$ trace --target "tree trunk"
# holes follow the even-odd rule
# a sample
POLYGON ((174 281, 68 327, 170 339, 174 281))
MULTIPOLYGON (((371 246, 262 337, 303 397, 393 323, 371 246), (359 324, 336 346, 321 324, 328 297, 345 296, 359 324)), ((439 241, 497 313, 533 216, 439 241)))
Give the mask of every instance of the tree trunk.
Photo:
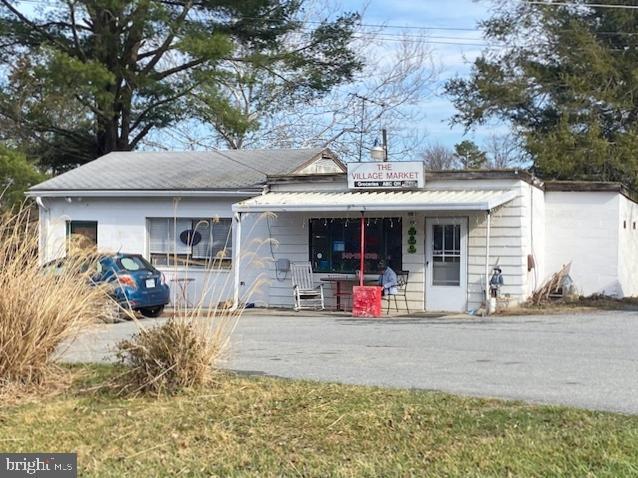
POLYGON ((121 51, 122 33, 120 21, 123 15, 122 11, 114 11, 99 7, 94 12, 93 17, 94 33, 93 56, 100 63, 104 65, 112 72, 118 72, 114 82, 108 84, 105 89, 106 99, 96 101, 96 105, 102 116, 98 115, 96 123, 96 141, 97 151, 100 156, 115 151, 126 151, 130 150, 127 126, 125 134, 120 134, 120 126, 122 119, 122 109, 131 110, 131 96, 124 94, 119 86, 124 84, 124 88, 128 88, 122 77, 122 61, 117 55, 121 51), (128 101, 127 105, 121 104, 128 101))

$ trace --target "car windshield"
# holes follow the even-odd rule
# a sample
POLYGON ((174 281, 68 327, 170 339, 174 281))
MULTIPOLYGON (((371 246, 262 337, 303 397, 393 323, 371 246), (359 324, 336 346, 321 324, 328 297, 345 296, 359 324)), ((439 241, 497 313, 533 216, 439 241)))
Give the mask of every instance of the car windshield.
POLYGON ((155 271, 154 267, 149 263, 141 256, 126 256, 121 258, 117 261, 119 266, 123 269, 129 271, 133 271, 146 270, 155 271))

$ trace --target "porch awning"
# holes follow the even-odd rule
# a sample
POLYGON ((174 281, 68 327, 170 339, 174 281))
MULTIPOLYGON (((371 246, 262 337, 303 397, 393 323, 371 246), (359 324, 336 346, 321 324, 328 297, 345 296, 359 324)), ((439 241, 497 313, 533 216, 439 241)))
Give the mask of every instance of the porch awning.
POLYGON ((516 197, 516 192, 511 190, 420 190, 418 191, 390 191, 374 192, 370 191, 324 192, 271 192, 234 204, 233 212, 282 212, 329 211, 489 211, 508 202, 516 197))

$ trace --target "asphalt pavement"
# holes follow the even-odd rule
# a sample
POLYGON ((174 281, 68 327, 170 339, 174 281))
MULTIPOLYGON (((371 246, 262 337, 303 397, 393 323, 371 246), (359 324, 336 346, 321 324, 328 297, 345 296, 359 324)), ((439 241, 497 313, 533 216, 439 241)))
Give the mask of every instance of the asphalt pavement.
MULTIPOLYGON (((356 319, 343 315, 296 314, 254 310, 241 317, 232 338, 232 345, 224 366, 230 369, 249 373, 345 383, 438 390, 465 395, 504 398, 638 414, 638 312, 601 312, 555 315, 483 318, 465 317, 398 317, 378 319, 356 319)), ((137 331, 136 323, 103 324, 84 334, 63 352, 63 360, 78 362, 113 360, 112 345, 137 331)), ((147 327, 160 323, 162 319, 142 321, 147 327)))

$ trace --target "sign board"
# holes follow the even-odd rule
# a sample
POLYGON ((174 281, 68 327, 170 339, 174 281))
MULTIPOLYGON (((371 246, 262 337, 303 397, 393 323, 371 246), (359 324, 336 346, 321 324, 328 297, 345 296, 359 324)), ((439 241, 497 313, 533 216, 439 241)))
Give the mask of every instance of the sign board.
POLYGON ((424 178, 424 167, 422 162, 412 161, 413 162, 395 161, 393 162, 353 162, 347 164, 348 182, 349 189, 412 189, 423 188, 425 183, 424 178))

